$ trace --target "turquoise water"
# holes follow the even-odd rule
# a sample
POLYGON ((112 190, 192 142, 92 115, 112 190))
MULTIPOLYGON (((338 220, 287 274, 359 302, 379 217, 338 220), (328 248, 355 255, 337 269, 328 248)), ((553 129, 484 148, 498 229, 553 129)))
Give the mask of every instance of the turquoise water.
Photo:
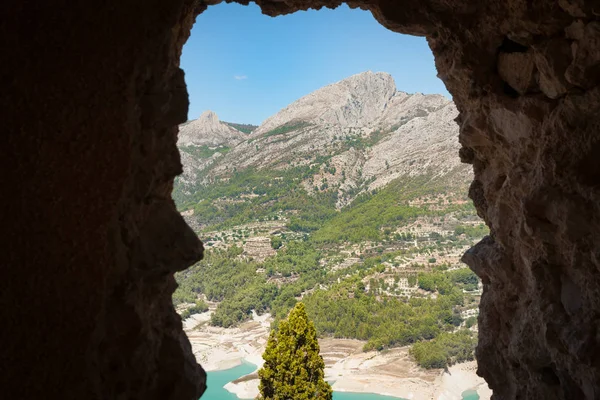
MULTIPOLYGON (((207 390, 200 400, 239 400, 238 397, 223 388, 224 385, 247 374, 254 372, 257 369, 255 365, 248 363, 244 363, 233 368, 225 370, 207 372, 207 390)), ((333 396, 333 400, 400 400, 398 398, 373 394, 352 393, 340 392, 334 392, 333 396)))
POLYGON ((254 372, 257 369, 255 365, 248 363, 242 363, 242 364, 233 368, 225 370, 207 372, 207 388, 200 400, 239 400, 239 398, 235 395, 223 388, 224 385, 247 374, 254 372))
MULTIPOLYGON (((207 372, 207 390, 200 400, 239 400, 238 397, 223 388, 224 385, 247 374, 254 372, 257 369, 255 365, 248 363, 244 363, 233 368, 226 370, 207 372)), ((399 398, 374 394, 363 393, 334 392, 333 396, 333 400, 399 400, 399 398)), ((477 393, 473 391, 467 391, 463 393, 463 400, 479 400, 477 393)))
POLYGON ((462 393, 463 400, 479 400, 479 396, 476 391, 472 390, 468 390, 462 393))

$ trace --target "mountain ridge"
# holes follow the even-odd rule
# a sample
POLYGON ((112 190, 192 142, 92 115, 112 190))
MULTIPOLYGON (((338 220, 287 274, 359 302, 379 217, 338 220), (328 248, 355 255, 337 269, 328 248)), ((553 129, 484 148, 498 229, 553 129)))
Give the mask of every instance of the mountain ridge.
MULTIPOLYGON (((267 119, 250 134, 236 133, 232 139, 226 141, 211 119, 203 134, 206 139, 202 142, 191 142, 195 147, 200 143, 210 143, 215 149, 205 152, 206 157, 195 157, 189 149, 182 149, 183 175, 177 179, 182 192, 193 193, 195 187, 209 185, 216 179, 226 179, 235 171, 241 171, 249 168, 283 170, 296 167, 320 165, 317 172, 303 180, 303 187, 310 193, 318 192, 327 182, 325 190, 337 190, 337 208, 351 203, 358 194, 380 188, 396 179, 426 174, 434 176, 456 175, 455 181, 469 181, 471 169, 459 161, 458 127, 454 121, 457 111, 453 103, 442 95, 410 94, 397 90, 393 78, 387 73, 368 71, 321 88, 297 100, 267 119), (216 139, 208 138, 216 132, 216 139)), ((185 136, 189 130, 188 124, 182 128, 185 136)))
POLYGON ((353 75, 338 82, 323 87, 297 100, 264 121, 254 134, 259 135, 293 120, 301 120, 319 124, 336 124, 351 127, 368 125, 378 115, 382 113, 386 104, 396 93, 396 87, 393 78, 387 73, 367 71, 359 74, 353 75))

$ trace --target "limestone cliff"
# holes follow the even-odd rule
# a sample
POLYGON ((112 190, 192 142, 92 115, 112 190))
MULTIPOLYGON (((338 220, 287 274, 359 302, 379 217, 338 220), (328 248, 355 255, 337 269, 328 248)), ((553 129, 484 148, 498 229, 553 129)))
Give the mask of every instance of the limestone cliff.
POLYGON ((245 134, 227 124, 220 121, 216 113, 210 111, 206 111, 197 119, 186 123, 180 126, 178 141, 178 146, 200 146, 204 145, 209 146, 219 146, 224 145, 229 146, 237 144, 245 139, 245 134))

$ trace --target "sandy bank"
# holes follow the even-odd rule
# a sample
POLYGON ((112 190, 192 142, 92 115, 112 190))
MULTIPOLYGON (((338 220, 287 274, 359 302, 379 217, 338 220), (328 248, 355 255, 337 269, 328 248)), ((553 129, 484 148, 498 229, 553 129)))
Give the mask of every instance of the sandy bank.
POLYGON ((332 384, 334 391, 340 391, 378 394, 417 400, 461 400, 463 391, 470 389, 477 390, 481 400, 488 400, 492 395, 484 380, 476 375, 476 362, 464 363, 450 367, 447 373, 442 370, 426 370, 420 367, 410 358, 407 347, 397 348, 382 352, 361 352, 364 342, 347 340, 326 339, 320 341, 322 353, 327 365, 326 372, 326 377, 332 384))
POLYGON ((477 365, 475 361, 455 365, 449 368, 448 372, 442 373, 439 384, 435 393, 435 400, 458 400, 462 399, 461 394, 467 390, 477 390, 481 400, 486 400, 490 399, 492 393, 487 384, 482 378, 476 375, 477 365))
POLYGON ((193 352, 197 360, 203 367, 207 371, 221 370, 231 368, 241 364, 243 359, 260 367, 263 363, 262 356, 268 337, 271 319, 268 314, 261 316, 255 314, 252 321, 246 322, 235 328, 225 328, 213 327, 209 325, 211 311, 202 314, 194 315, 184 322, 184 328, 192 346, 193 352))

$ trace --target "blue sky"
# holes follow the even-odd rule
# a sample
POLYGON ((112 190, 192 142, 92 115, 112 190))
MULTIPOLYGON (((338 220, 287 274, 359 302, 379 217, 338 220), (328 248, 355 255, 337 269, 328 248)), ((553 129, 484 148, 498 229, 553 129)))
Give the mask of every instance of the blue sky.
POLYGON ((443 84, 437 77, 432 54, 424 38, 414 37, 391 32, 380 25, 369 12, 342 6, 336 9, 311 10, 273 18, 261 14, 259 7, 253 4, 246 6, 223 3, 209 8, 198 16, 190 37, 183 50, 181 65, 185 71, 190 99, 189 119, 195 119, 205 110, 213 110, 223 121, 259 124, 264 120, 297 99, 323 86, 367 70, 388 72, 395 78, 397 89, 412 93, 440 93, 450 97, 443 84))

